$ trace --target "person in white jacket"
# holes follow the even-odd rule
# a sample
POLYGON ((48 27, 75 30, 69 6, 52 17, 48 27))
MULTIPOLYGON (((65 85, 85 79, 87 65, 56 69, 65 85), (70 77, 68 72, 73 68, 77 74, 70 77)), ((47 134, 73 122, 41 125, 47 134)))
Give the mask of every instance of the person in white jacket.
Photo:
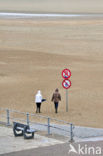
POLYGON ((36 109, 36 113, 38 113, 39 112, 40 114, 40 110, 42 101, 42 95, 40 90, 39 90, 36 95, 35 97, 36 109))

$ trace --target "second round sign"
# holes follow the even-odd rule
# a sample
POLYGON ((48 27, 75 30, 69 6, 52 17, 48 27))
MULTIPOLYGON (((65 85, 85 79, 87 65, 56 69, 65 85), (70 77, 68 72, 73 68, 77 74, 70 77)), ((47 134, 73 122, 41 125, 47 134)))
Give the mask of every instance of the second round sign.
POLYGON ((67 89, 70 88, 71 84, 71 81, 69 80, 63 80, 62 84, 63 88, 67 89))

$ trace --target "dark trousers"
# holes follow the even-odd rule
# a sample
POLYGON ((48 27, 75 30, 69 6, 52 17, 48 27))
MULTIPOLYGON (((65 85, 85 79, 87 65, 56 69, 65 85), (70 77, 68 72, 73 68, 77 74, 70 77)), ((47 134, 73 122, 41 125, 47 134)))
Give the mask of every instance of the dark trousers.
POLYGON ((36 103, 37 109, 36 108, 36 113, 40 112, 38 113, 40 113, 41 103, 36 103))
POLYGON ((58 111, 58 102, 54 102, 55 108, 55 113, 59 112, 58 111))

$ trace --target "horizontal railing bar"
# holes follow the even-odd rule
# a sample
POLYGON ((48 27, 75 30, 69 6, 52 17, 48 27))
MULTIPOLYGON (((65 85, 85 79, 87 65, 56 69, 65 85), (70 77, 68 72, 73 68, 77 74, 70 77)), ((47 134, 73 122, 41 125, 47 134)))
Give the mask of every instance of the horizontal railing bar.
POLYGON ((4 108, 0 107, 0 110, 6 110, 6 108, 4 108))
POLYGON ((60 120, 53 118, 49 118, 52 120, 59 121, 57 122, 62 122, 66 124, 71 124, 71 123, 61 120, 60 120))
MULTIPOLYGON (((34 126, 33 124, 35 124, 39 126, 41 125, 42 126, 46 126, 47 128, 48 134, 50 134, 50 128, 54 128, 56 133, 57 132, 59 131, 56 131, 56 129, 62 131, 64 131, 66 134, 67 132, 70 137, 70 141, 74 140, 73 139, 73 133, 74 125, 71 123, 61 120, 55 119, 57 118, 53 118, 46 116, 40 115, 27 112, 21 112, 17 110, 13 110, 5 108, 0 108, 1 114, 0 116, 3 118, 6 118, 6 121, 7 125, 10 125, 10 121, 15 122, 15 121, 19 121, 24 122, 29 125, 32 124, 32 125, 30 126, 34 126), (15 119, 14 114, 15 116, 17 115, 12 113, 18 113, 17 116, 19 113, 19 118, 16 117, 15 119), (39 120, 39 122, 35 121, 37 122, 33 121, 36 120, 38 116, 39 120), (43 123, 42 124, 43 120, 44 119, 46 120, 46 124, 45 122, 43 123), (20 116, 22 114, 25 116, 20 116), (33 118, 31 117, 37 117, 35 118, 31 119, 33 118), (3 114, 6 113, 6 115, 3 114), (58 124, 61 123, 63 124, 58 124), (68 127, 65 127, 66 126, 68 127)), ((43 130, 43 127, 38 127, 39 130, 39 128, 43 130)))
MULTIPOLYGON (((57 127, 52 125, 49 126, 52 128, 54 128, 62 130, 67 132, 71 132, 62 128, 57 127)), ((47 124, 43 124, 35 122, 31 122, 29 123, 40 125, 49 127, 48 126, 47 124)))
MULTIPOLYGON (((50 118, 50 120, 54 120, 58 122, 63 122, 61 123, 69 124, 70 126, 71 123, 61 120, 60 120, 53 118, 44 116, 31 113, 27 113, 30 115, 28 116, 33 116, 40 117, 46 119, 50 118)), ((11 112, 17 112, 15 113, 25 114, 26 116, 27 112, 22 112, 15 110, 7 109, 11 112)), ((0 109, 4 110, 8 110, 5 108, 0 108, 0 109)))
POLYGON ((17 122, 17 120, 26 122, 27 121, 19 118, 11 118, 10 116, 10 119, 15 119, 17 122))
POLYGON ((48 126, 47 124, 43 124, 35 122, 31 122, 31 121, 28 123, 36 124, 37 125, 48 126))
POLYGON ((29 115, 31 116, 35 116, 43 118, 48 119, 48 117, 40 115, 30 113, 29 115))
POLYGON ((4 117, 3 118, 5 117, 6 119, 6 115, 0 115, 0 117, 4 117))
POLYGON ((51 128, 54 128, 62 130, 67 132, 71 132, 64 129, 54 126, 50 125, 51 128))
POLYGON ((14 110, 8 110, 11 112, 18 113, 26 115, 26 112, 22 112, 14 110))
POLYGON ((12 110, 7 108, 0 108, 0 110, 5 110, 3 111, 10 110, 8 111, 18 113, 22 114, 26 114, 26 112, 21 112, 16 110, 12 110))

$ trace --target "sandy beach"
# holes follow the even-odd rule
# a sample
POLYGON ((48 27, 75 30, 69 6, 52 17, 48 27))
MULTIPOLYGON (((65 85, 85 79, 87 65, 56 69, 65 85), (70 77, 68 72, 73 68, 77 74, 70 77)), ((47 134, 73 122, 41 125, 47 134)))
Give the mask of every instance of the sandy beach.
MULTIPOLYGON (((85 18, 66 18, 68 19, 60 18, 54 19, 49 18, 45 19, 41 18, 23 19, 6 19, 0 18, 0 107, 7 108, 16 109, 22 111, 35 113, 35 106, 34 97, 38 89, 42 90, 43 97, 48 100, 42 104, 42 115, 49 116, 68 121, 78 125, 93 127, 103 127, 102 121, 103 117, 103 75, 103 18, 99 18, 95 17, 91 18, 87 17, 85 18), (65 112, 65 91, 62 86, 62 78, 61 73, 64 68, 69 68, 72 73, 71 79, 72 85, 69 91, 69 113, 65 112), (59 113, 57 114, 54 113, 54 106, 51 100, 52 92, 58 87, 62 96, 62 100, 59 106, 59 113)), ((98 1, 94 0, 93 7, 90 8, 92 0, 91 0, 87 10, 85 4, 83 12, 83 8, 75 6, 78 9, 73 12, 102 13, 102 5, 96 3, 98 1)), ((22 4, 20 9, 13 6, 13 2, 10 6, 8 3, 4 5, 4 1, 0 1, 0 11, 4 10, 9 11, 14 9, 16 11, 25 11, 26 7, 22 8, 23 6, 22 4), (7 4, 7 8, 5 7, 7 4)), ((53 7, 55 11, 54 3, 47 8, 46 12, 53 12, 53 7)), ((34 6, 33 4, 31 11, 36 7, 37 9, 40 5, 34 6)), ((56 7, 57 12, 62 12, 62 10, 58 9, 58 4, 56 7)), ((45 12, 42 3, 40 3, 42 7, 41 11, 45 12)), ((39 9, 34 11, 39 13, 39 9)), ((64 3, 61 0, 60 4, 64 3)), ((68 13, 72 11, 69 9, 68 13)), ((102 4, 103 2, 99 1, 102 4)), ((80 3, 81 5, 84 3, 80 3)))

